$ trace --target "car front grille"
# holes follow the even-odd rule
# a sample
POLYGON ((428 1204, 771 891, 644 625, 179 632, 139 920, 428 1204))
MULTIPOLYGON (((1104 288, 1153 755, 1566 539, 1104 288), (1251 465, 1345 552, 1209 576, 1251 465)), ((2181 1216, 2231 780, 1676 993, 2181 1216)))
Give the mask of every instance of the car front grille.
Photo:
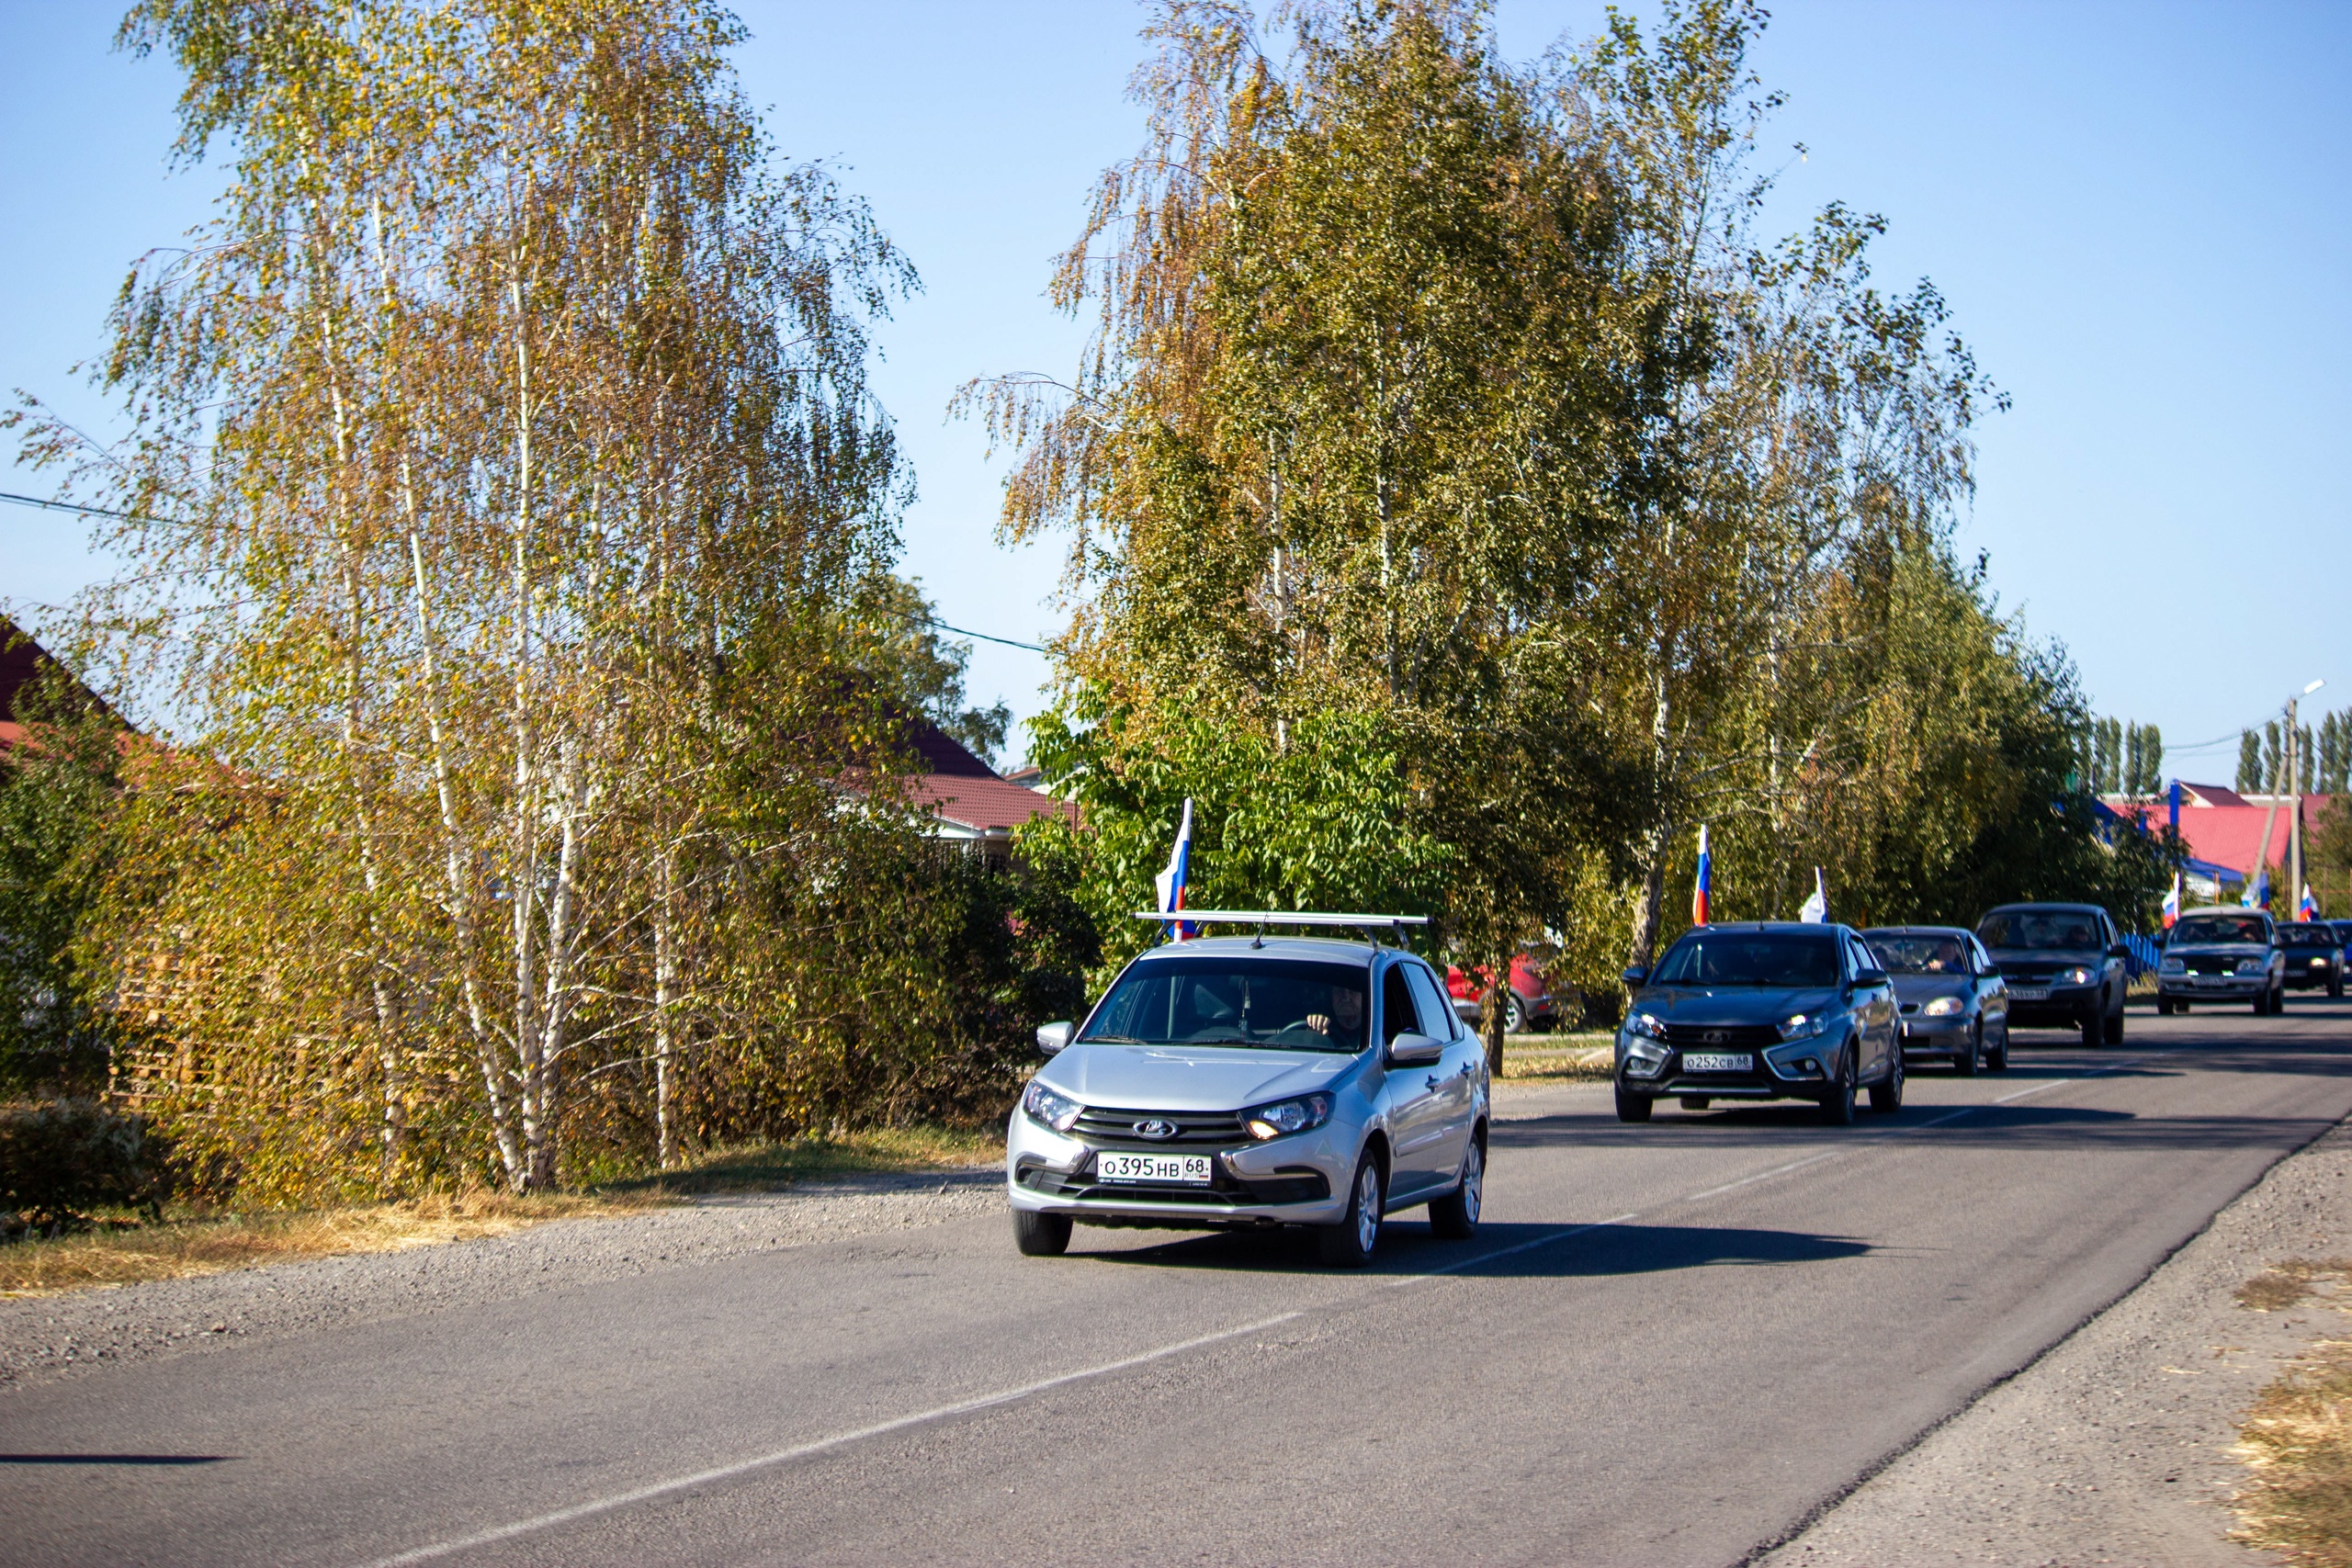
POLYGON ((1669 1023, 1665 1028, 1666 1042, 1679 1049, 1702 1049, 1758 1050, 1781 1043, 1778 1032, 1773 1025, 1696 1025, 1669 1023))
POLYGON ((1070 1134, 1089 1145, 1150 1149, 1207 1145, 1221 1145, 1250 1142, 1238 1111, 1174 1111, 1091 1107, 1081 1112, 1070 1134), (1176 1130, 1172 1136, 1154 1138, 1136 1132, 1136 1124, 1157 1121, 1174 1124, 1176 1130))
POLYGON ((1329 1198, 1331 1188, 1324 1174, 1311 1168, 1283 1168, 1271 1176, 1245 1181, 1214 1167, 1211 1185, 1097 1184, 1093 1179, 1091 1161, 1067 1176, 1028 1156, 1022 1161, 1016 1178, 1020 1184, 1043 1194, 1077 1200, 1228 1206, 1318 1201, 1329 1198))
POLYGON ((2201 957, 2184 959, 2184 972, 2190 975, 2210 976, 2232 976, 2235 974, 2236 960, 2224 957, 2201 957))

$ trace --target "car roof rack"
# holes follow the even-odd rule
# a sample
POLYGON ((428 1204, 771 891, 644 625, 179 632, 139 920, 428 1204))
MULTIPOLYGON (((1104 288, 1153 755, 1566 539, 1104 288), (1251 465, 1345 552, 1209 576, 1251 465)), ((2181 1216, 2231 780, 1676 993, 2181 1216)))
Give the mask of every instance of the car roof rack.
POLYGON ((1403 947, 1405 928, 1428 925, 1429 917, 1394 914, 1307 911, 1185 909, 1172 912, 1134 911, 1134 918, 1169 924, 1180 921, 1193 925, 1223 924, 1252 925, 1260 928, 1253 946, 1264 946, 1264 927, 1273 925, 1359 929, 1375 939, 1384 930, 1393 935, 1398 946, 1403 947))

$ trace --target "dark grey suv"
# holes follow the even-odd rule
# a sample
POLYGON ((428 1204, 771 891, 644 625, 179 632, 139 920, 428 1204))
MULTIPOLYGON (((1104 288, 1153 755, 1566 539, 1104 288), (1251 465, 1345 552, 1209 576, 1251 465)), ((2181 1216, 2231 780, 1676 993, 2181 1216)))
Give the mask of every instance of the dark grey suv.
POLYGON ((2079 1029, 2083 1044, 2091 1048, 2123 1040, 2128 953, 2108 912, 2100 907, 2076 904, 2034 903, 2006 905, 1991 910, 1979 920, 1976 934, 2006 980, 2008 1000, 2007 1021, 2011 1028, 2048 1027, 2079 1029))
POLYGON ((1686 1109, 1706 1110, 1714 1100, 1803 1099, 1818 1102, 1831 1125, 1852 1122, 1857 1087, 1868 1087, 1872 1110, 1891 1113, 1902 1106, 1905 1063, 1898 1044, 1896 1000, 1891 980, 1852 930, 1830 924, 1742 923, 1697 927, 1677 942, 1652 970, 1628 969, 1623 976, 1634 995, 1615 1045, 1616 1112, 1624 1122, 1647 1122, 1658 1097, 1675 1096, 1686 1109))

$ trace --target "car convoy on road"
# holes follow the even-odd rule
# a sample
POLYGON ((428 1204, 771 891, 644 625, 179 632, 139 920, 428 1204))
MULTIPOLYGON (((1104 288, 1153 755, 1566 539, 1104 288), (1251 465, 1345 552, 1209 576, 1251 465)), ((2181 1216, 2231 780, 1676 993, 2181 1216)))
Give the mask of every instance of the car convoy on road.
MULTIPOLYGON (((1505 987, 1438 970, 1404 944, 1410 916, 1185 910, 1187 926, 1254 926, 1256 934, 1166 941, 1129 963, 1084 1020, 1040 1027, 1041 1066, 1011 1113, 1005 1169, 1017 1243, 1033 1257, 1065 1253, 1076 1224, 1182 1229, 1306 1227, 1326 1262, 1348 1268, 1370 1261, 1387 1216, 1424 1204, 1437 1235, 1467 1239, 1479 1224, 1490 1116, 1489 1063, 1465 1020, 1498 998, 1520 1020, 1558 1005, 1539 968, 1514 961, 1505 987), (1269 935, 1278 926, 1323 934, 1269 935)), ((2130 953, 2104 908, 2078 904, 2014 904, 1990 910, 1975 927, 1893 926, 1860 930, 1827 922, 1723 922, 1692 927, 1652 966, 1624 971, 1630 1001, 1615 1037, 1611 1082, 1620 1120, 1645 1123, 1662 1098, 1700 1111, 1722 1101, 1810 1100, 1830 1125, 1851 1123, 1861 1093, 1876 1112, 1899 1111, 1909 1065, 1946 1064, 1963 1076, 2008 1066, 2014 1028, 2064 1027, 2092 1047, 2121 1041, 2130 953)), ((2343 993, 2346 932, 2325 923, 2281 924, 2258 908, 2188 910, 2168 933, 2155 976, 2160 1013, 2227 1000, 2275 1014, 2290 986, 2343 993)))

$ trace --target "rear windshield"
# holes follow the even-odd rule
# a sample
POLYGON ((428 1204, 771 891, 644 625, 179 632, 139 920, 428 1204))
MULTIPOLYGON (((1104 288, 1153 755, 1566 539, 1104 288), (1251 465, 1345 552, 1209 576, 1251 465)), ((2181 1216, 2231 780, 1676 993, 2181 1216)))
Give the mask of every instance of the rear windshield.
POLYGON ((2001 911, 1986 917, 1977 929, 1977 937, 1988 947, 1999 949, 2092 951, 2103 946, 2097 917, 2088 911, 2058 909, 2001 911))
POLYGON ((2170 939, 2175 943, 2208 944, 2212 943, 2268 943, 2270 938, 2264 920, 2258 916, 2202 915, 2184 918, 2173 928, 2170 939))
POLYGON ((1160 1044, 1212 1044, 1351 1053, 1364 1045, 1367 1013, 1367 968, 1236 955, 1152 959, 1128 968, 1090 1021, 1080 1042, 1160 1044))
POLYGON ((1837 986, 1840 977, 1836 939, 1827 933, 1780 932, 1730 932, 1710 931, 1690 933, 1675 944, 1650 980, 1653 984, 1674 985, 1823 987, 1837 986))
POLYGON ((1971 968, 1962 940, 1955 936, 1890 931, 1865 931, 1863 939, 1881 966, 1891 974, 1932 975, 1965 975, 1971 968))
POLYGON ((2291 945, 2335 945, 2339 939, 2329 926, 2314 923, 2288 924, 2279 928, 2280 942, 2291 945))

